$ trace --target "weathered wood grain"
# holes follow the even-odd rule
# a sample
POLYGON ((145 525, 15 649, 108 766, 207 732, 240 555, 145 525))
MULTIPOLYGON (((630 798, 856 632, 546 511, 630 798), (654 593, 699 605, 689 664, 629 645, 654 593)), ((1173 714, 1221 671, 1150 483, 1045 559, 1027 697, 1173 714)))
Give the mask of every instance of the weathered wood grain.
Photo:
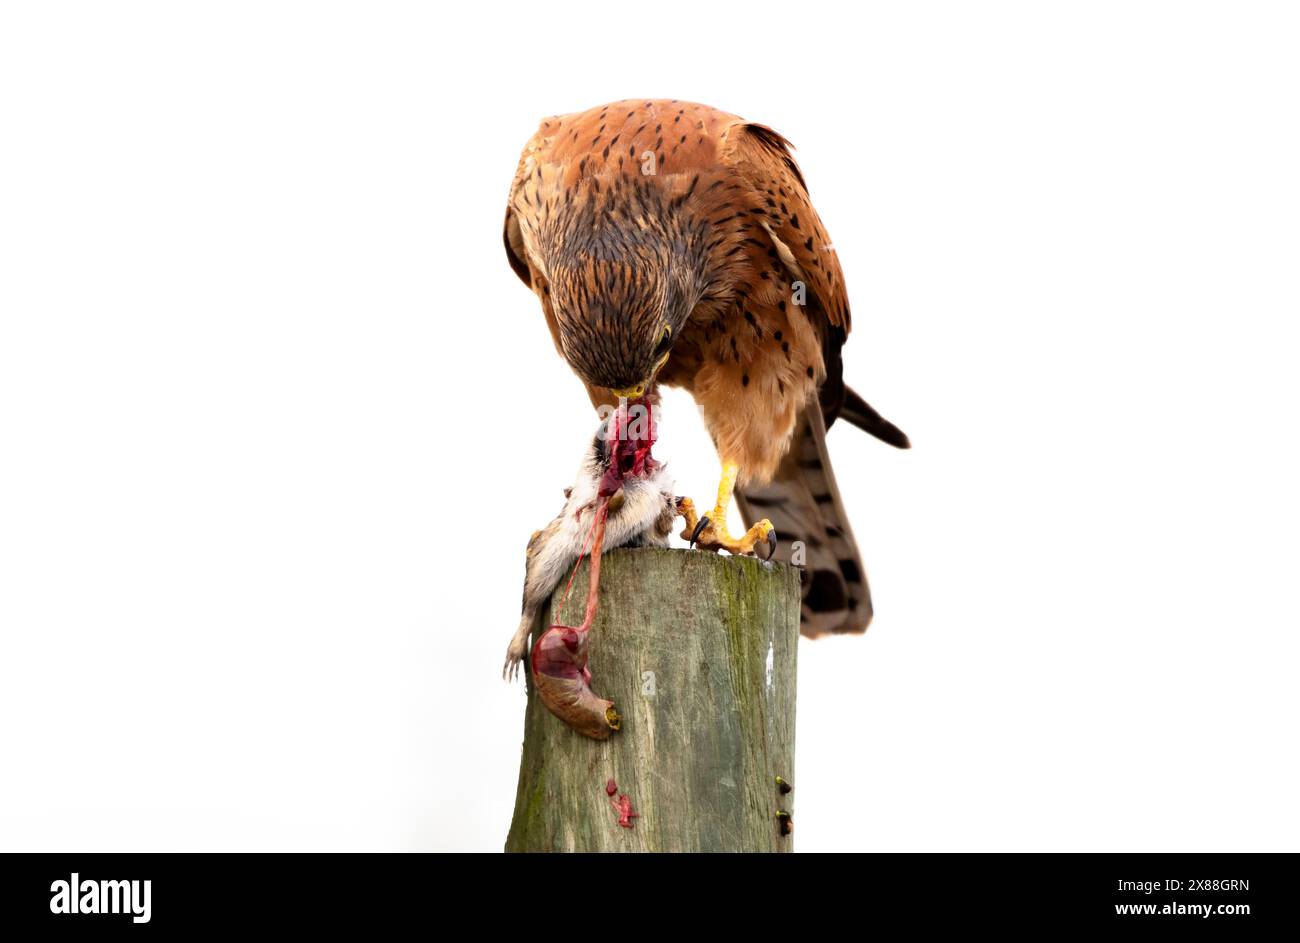
MULTIPOLYGON (((506 851, 789 851, 794 838, 783 836, 775 815, 779 808, 793 813, 793 794, 781 796, 774 781, 778 775, 794 783, 795 693, 800 591, 798 571, 786 565, 688 550, 641 549, 612 551, 602 558, 599 611, 591 633, 590 668, 595 692, 614 701, 623 719, 622 730, 603 743, 580 736, 547 711, 530 687, 517 798, 506 851), (604 788, 612 777, 640 815, 631 829, 620 828, 604 788)), ((582 622, 587 563, 583 563, 566 606, 558 606, 563 589, 554 597, 545 624, 582 622)))

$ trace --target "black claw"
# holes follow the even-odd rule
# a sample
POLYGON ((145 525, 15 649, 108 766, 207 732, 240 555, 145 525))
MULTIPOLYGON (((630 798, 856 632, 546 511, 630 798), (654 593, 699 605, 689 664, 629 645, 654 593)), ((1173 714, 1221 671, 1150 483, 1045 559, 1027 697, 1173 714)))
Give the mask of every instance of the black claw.
POLYGON ((783 810, 779 810, 776 814, 779 831, 782 836, 789 836, 793 831, 793 821, 791 815, 787 812, 783 810))
POLYGON ((764 560, 770 560, 775 556, 778 546, 778 542, 774 531, 769 531, 766 539, 766 543, 768 550, 764 560))
POLYGON ((776 785, 780 793, 783 795, 790 793, 794 789, 792 785, 781 777, 778 775, 775 779, 776 785))
POLYGON ((702 516, 699 520, 690 537, 690 545, 692 549, 702 533, 711 523, 708 516, 702 516))

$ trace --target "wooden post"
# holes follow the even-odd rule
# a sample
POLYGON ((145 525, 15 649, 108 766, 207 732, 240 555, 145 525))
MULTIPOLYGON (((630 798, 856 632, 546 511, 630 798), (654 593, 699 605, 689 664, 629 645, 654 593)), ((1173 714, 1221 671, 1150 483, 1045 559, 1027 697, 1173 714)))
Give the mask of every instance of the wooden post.
MULTIPOLYGON (((689 550, 639 549, 613 551, 603 556, 598 614, 590 635, 590 667, 594 692, 613 701, 622 718, 622 728, 603 743, 577 734, 549 712, 529 686, 523 749, 513 820, 506 843, 506 851, 722 851, 791 851, 794 835, 785 836, 776 811, 793 812, 793 793, 781 795, 775 778, 793 782, 797 643, 799 636, 800 589, 798 571, 788 565, 689 550), (639 815, 630 829, 621 827, 605 788, 611 777, 639 815)), ((566 605, 562 606, 563 586, 553 598, 543 628, 557 621, 577 625, 583 618, 587 562, 583 562, 566 605)))

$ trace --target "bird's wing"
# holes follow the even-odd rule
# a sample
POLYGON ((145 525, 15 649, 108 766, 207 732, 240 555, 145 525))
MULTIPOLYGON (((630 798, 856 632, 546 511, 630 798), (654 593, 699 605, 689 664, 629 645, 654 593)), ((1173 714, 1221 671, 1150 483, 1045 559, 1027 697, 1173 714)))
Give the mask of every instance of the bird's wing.
POLYGON ((792 146, 786 138, 765 125, 739 121, 728 131, 723 155, 734 170, 762 195, 767 212, 759 219, 778 256, 795 281, 804 283, 807 290, 804 309, 819 334, 825 375, 818 392, 827 427, 837 419, 844 398, 841 349, 851 327, 851 313, 842 269, 832 241, 812 204, 803 175, 791 153, 792 146))
POLYGON ((791 143, 771 128, 750 122, 740 122, 728 130, 723 152, 724 159, 757 190, 766 196, 767 213, 762 219, 784 264, 797 279, 804 281, 819 302, 830 325, 841 328, 846 335, 850 327, 850 311, 842 270, 834 248, 810 199, 802 173, 790 152, 791 143))
POLYGON ((769 127, 741 121, 729 130, 724 152, 733 169, 761 194, 767 211, 758 218, 777 255, 793 279, 807 287, 804 309, 820 340, 824 372, 817 398, 806 405, 787 453, 771 481, 765 485, 744 484, 735 494, 746 523, 768 517, 781 541, 777 558, 802 565, 804 574, 801 631, 807 637, 864 631, 871 621, 873 609, 866 573, 837 487, 826 445, 826 428, 839 414, 847 394, 842 379, 841 349, 852 323, 844 276, 831 239, 811 203, 804 178, 790 151, 790 142, 769 127))

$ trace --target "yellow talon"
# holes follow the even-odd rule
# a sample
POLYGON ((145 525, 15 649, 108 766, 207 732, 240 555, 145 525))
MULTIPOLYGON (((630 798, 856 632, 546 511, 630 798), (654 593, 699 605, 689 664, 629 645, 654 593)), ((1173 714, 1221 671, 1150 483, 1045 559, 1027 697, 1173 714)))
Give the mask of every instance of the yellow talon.
POLYGON ((679 502, 678 512, 687 522, 681 536, 704 549, 717 551, 723 549, 733 554, 755 554, 755 547, 761 543, 767 544, 769 560, 775 549, 774 526, 766 519, 757 522, 739 540, 730 535, 727 525, 727 516, 740 467, 734 462, 724 462, 714 511, 707 517, 702 519, 697 516, 693 503, 687 498, 679 502))

